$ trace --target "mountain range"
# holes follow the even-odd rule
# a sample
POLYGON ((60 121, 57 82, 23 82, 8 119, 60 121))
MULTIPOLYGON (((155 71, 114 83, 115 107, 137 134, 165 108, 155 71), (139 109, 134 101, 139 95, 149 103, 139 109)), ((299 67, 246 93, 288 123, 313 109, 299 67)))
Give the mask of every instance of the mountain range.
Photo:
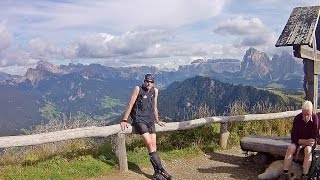
POLYGON ((0 91, 2 95, 0 103, 0 135, 13 135, 21 133, 21 129, 44 123, 51 118, 67 117, 84 115, 88 118, 95 120, 101 120, 108 124, 117 122, 125 107, 134 86, 142 83, 143 78, 145 73, 153 73, 156 77, 156 84, 160 89, 159 107, 162 116, 172 120, 177 119, 187 119, 181 115, 181 111, 191 111, 201 106, 206 105, 217 114, 221 114, 226 111, 225 107, 235 100, 240 100, 252 105, 255 102, 264 101, 285 106, 295 106, 293 102, 283 103, 279 97, 275 98, 271 94, 246 85, 258 87, 280 87, 296 89, 301 88, 303 77, 302 64, 285 51, 280 55, 276 55, 270 59, 266 54, 253 48, 247 50, 242 60, 232 59, 199 59, 194 61, 189 65, 180 66, 177 71, 163 71, 154 67, 109 67, 98 64, 85 65, 81 64, 73 64, 57 66, 41 60, 35 68, 29 68, 24 76, 14 76, 7 74, 0 74, 0 91), (199 76, 208 77, 203 79, 199 76))

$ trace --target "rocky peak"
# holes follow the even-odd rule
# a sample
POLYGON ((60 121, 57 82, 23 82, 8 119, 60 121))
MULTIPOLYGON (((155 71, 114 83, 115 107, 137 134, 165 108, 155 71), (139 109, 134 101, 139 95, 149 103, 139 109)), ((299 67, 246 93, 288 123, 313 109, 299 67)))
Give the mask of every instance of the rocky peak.
POLYGON ((241 64, 241 68, 240 72, 245 76, 258 76, 262 77, 268 75, 271 67, 270 60, 267 54, 263 52, 257 50, 253 48, 249 48, 243 58, 243 60, 241 64))
POLYGON ((36 70, 45 71, 46 71, 57 74, 58 73, 62 73, 63 71, 57 66, 53 64, 46 61, 40 61, 37 63, 36 70))
POLYGON ((57 66, 51 63, 44 61, 39 61, 36 66, 35 69, 31 68, 28 69, 25 75, 19 78, 15 79, 15 82, 19 83, 23 82, 27 80, 31 81, 32 84, 35 85, 40 81, 44 79, 47 79, 50 75, 55 74, 60 74, 64 71, 57 66))
POLYGON ((292 74, 303 75, 303 67, 302 60, 300 61, 294 58, 292 54, 290 54, 286 51, 283 51, 281 55, 274 55, 271 61, 272 73, 272 77, 278 78, 282 78, 287 76, 288 75, 292 74))

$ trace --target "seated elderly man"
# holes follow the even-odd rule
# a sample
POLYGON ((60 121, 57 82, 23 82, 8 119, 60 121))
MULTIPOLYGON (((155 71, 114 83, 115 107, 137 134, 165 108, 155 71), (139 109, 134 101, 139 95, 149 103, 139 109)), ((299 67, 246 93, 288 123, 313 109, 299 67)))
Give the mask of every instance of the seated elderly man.
POLYGON ((292 160, 295 153, 298 147, 304 152, 303 169, 303 174, 301 179, 307 179, 307 175, 309 171, 311 165, 312 157, 312 149, 315 144, 315 141, 317 137, 318 131, 318 119, 317 115, 313 111, 313 106, 311 101, 305 101, 302 106, 302 112, 295 116, 292 127, 291 132, 291 143, 288 147, 286 153, 284 161, 284 174, 281 176, 287 176, 288 171, 291 167, 292 160))

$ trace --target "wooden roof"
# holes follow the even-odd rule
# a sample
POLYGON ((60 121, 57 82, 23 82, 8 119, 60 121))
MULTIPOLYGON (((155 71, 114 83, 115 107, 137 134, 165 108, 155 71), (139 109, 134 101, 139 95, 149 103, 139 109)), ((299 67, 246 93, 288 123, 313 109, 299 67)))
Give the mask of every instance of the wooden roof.
POLYGON ((305 45, 310 45, 308 46, 312 47, 313 35, 314 31, 316 31, 316 36, 317 44, 319 43, 320 39, 318 34, 320 33, 320 32, 317 32, 320 30, 319 25, 320 23, 318 23, 319 17, 320 6, 309 6, 307 7, 298 7, 294 8, 289 18, 287 23, 284 28, 276 44, 275 45, 276 47, 281 46, 305 45))

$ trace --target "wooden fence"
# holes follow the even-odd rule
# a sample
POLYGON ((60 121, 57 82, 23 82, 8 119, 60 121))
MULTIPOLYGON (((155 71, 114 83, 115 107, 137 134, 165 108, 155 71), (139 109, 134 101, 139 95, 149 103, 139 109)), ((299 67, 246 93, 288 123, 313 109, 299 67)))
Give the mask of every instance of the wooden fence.
MULTIPOLYGON (((127 171, 128 169, 125 141, 125 134, 135 133, 130 125, 128 129, 121 131, 120 124, 115 125, 108 126, 102 127, 90 127, 71 129, 64 130, 46 133, 28 135, 14 136, 10 136, 0 137, 0 148, 4 148, 24 146, 37 145, 46 143, 62 141, 67 140, 80 138, 97 137, 107 137, 111 135, 117 135, 116 142, 116 154, 119 163, 119 167, 121 171, 127 171)), ((227 128, 227 123, 237 121, 245 121, 268 120, 292 117, 296 115, 302 111, 298 110, 296 111, 289 111, 277 113, 259 114, 254 114, 231 116, 219 116, 202 118, 188 121, 166 123, 165 127, 156 126, 157 132, 170 131, 182 130, 189 129, 213 123, 221 123, 220 134, 220 145, 223 149, 226 147, 229 135, 227 128)))

